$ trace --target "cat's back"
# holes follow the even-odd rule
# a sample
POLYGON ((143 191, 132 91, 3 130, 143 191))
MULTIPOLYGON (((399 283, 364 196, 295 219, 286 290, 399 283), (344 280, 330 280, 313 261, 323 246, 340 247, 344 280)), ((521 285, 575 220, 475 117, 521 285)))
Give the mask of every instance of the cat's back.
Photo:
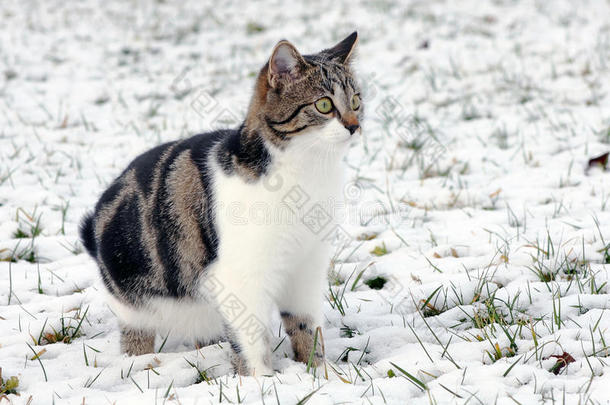
POLYGON ((113 294, 129 302, 136 303, 146 297, 159 296, 182 297, 194 294, 198 278, 208 264, 217 258, 217 237, 214 227, 212 190, 210 184, 209 157, 214 146, 224 138, 231 135, 232 131, 215 131, 160 145, 147 151, 135 158, 102 195, 92 215, 86 217, 81 228, 81 238, 88 251, 98 262, 102 277, 107 287, 113 294))

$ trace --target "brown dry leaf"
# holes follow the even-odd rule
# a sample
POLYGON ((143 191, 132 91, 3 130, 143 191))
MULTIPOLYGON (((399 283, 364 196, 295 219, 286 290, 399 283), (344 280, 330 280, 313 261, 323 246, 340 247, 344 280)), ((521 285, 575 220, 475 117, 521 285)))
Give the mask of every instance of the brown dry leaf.
POLYGON ((500 188, 498 189, 494 192, 489 195, 490 198, 494 198, 500 194, 502 190, 502 188, 500 188))
POLYGON ((442 258, 442 256, 441 256, 437 253, 435 252, 433 255, 433 257, 438 258, 442 258))
POLYGON ((39 358, 45 353, 46 353, 47 349, 45 348, 43 349, 30 359, 33 360, 35 360, 39 358))
POLYGON ((604 170, 607 168, 610 152, 607 152, 603 154, 593 158, 588 161, 588 168, 590 168, 598 166, 602 167, 604 170))
POLYGON ((575 362, 575 359, 568 353, 563 351, 562 355, 551 355, 550 357, 556 358, 558 360, 557 361, 550 371, 554 373, 552 374, 558 375, 564 367, 565 367, 569 364, 575 362))
POLYGON ((451 248, 451 255, 456 258, 460 256, 458 254, 457 252, 454 248, 451 248))

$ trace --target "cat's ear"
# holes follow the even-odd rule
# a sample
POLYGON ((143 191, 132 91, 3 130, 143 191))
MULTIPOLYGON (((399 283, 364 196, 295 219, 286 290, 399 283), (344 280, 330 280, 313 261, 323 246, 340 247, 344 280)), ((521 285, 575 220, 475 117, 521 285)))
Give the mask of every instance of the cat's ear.
POLYGON ((274 48, 269 61, 268 76, 268 80, 271 87, 275 88, 280 87, 282 83, 291 81, 296 79, 301 75, 302 75, 309 65, 307 63, 294 46, 289 42, 285 40, 281 40, 274 48))
POLYGON ((330 59, 332 59, 340 63, 347 64, 350 62, 352 57, 353 57, 355 48, 358 41, 358 33, 355 31, 332 48, 327 49, 321 52, 323 54, 330 59))

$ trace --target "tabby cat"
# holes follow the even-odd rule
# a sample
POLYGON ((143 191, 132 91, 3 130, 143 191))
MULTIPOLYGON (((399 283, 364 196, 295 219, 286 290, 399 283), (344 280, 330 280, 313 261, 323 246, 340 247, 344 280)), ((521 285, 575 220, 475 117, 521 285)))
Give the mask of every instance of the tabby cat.
POLYGON ((259 72, 245 119, 239 128, 214 131, 157 146, 137 157, 101 196, 93 213, 85 217, 81 226, 81 239, 89 254, 97 261, 109 298, 109 305, 119 318, 122 351, 132 356, 153 352, 156 333, 169 332, 207 343, 226 338, 233 349, 232 362, 237 372, 244 375, 269 375, 273 373, 268 327, 274 308, 278 308, 297 361, 307 362, 312 352, 315 365, 323 361, 323 354, 314 340, 317 327, 323 325, 322 310, 331 245, 305 218, 308 214, 302 210, 319 201, 341 201, 343 190, 343 157, 354 134, 360 131, 359 121, 363 112, 358 84, 350 67, 358 37, 356 31, 335 46, 312 55, 301 55, 290 42, 282 40, 274 48, 269 60, 259 72), (262 210, 273 213, 266 221, 248 214, 262 210))

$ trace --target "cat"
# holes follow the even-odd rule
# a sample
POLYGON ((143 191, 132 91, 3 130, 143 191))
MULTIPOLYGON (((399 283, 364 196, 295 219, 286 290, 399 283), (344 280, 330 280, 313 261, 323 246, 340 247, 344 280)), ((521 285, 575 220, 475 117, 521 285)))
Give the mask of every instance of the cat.
POLYGON ((259 72, 245 119, 238 129, 219 130, 160 145, 135 158, 101 196, 93 212, 85 216, 80 227, 81 242, 97 263, 108 294, 109 305, 119 319, 121 351, 129 355, 153 353, 156 333, 168 331, 206 343, 227 339, 232 347, 231 361, 237 373, 244 375, 273 375, 268 327, 274 308, 278 308, 297 361, 307 363, 311 357, 315 367, 324 360, 320 345, 314 345, 316 330, 323 322, 322 309, 332 248, 303 217, 302 208, 323 201, 341 202, 345 169, 342 161, 354 134, 361 132, 360 123, 363 112, 359 88, 351 66, 358 35, 356 31, 335 46, 312 55, 301 55, 289 41, 277 42, 268 61, 259 72), (252 213, 265 212, 264 219, 252 213))

